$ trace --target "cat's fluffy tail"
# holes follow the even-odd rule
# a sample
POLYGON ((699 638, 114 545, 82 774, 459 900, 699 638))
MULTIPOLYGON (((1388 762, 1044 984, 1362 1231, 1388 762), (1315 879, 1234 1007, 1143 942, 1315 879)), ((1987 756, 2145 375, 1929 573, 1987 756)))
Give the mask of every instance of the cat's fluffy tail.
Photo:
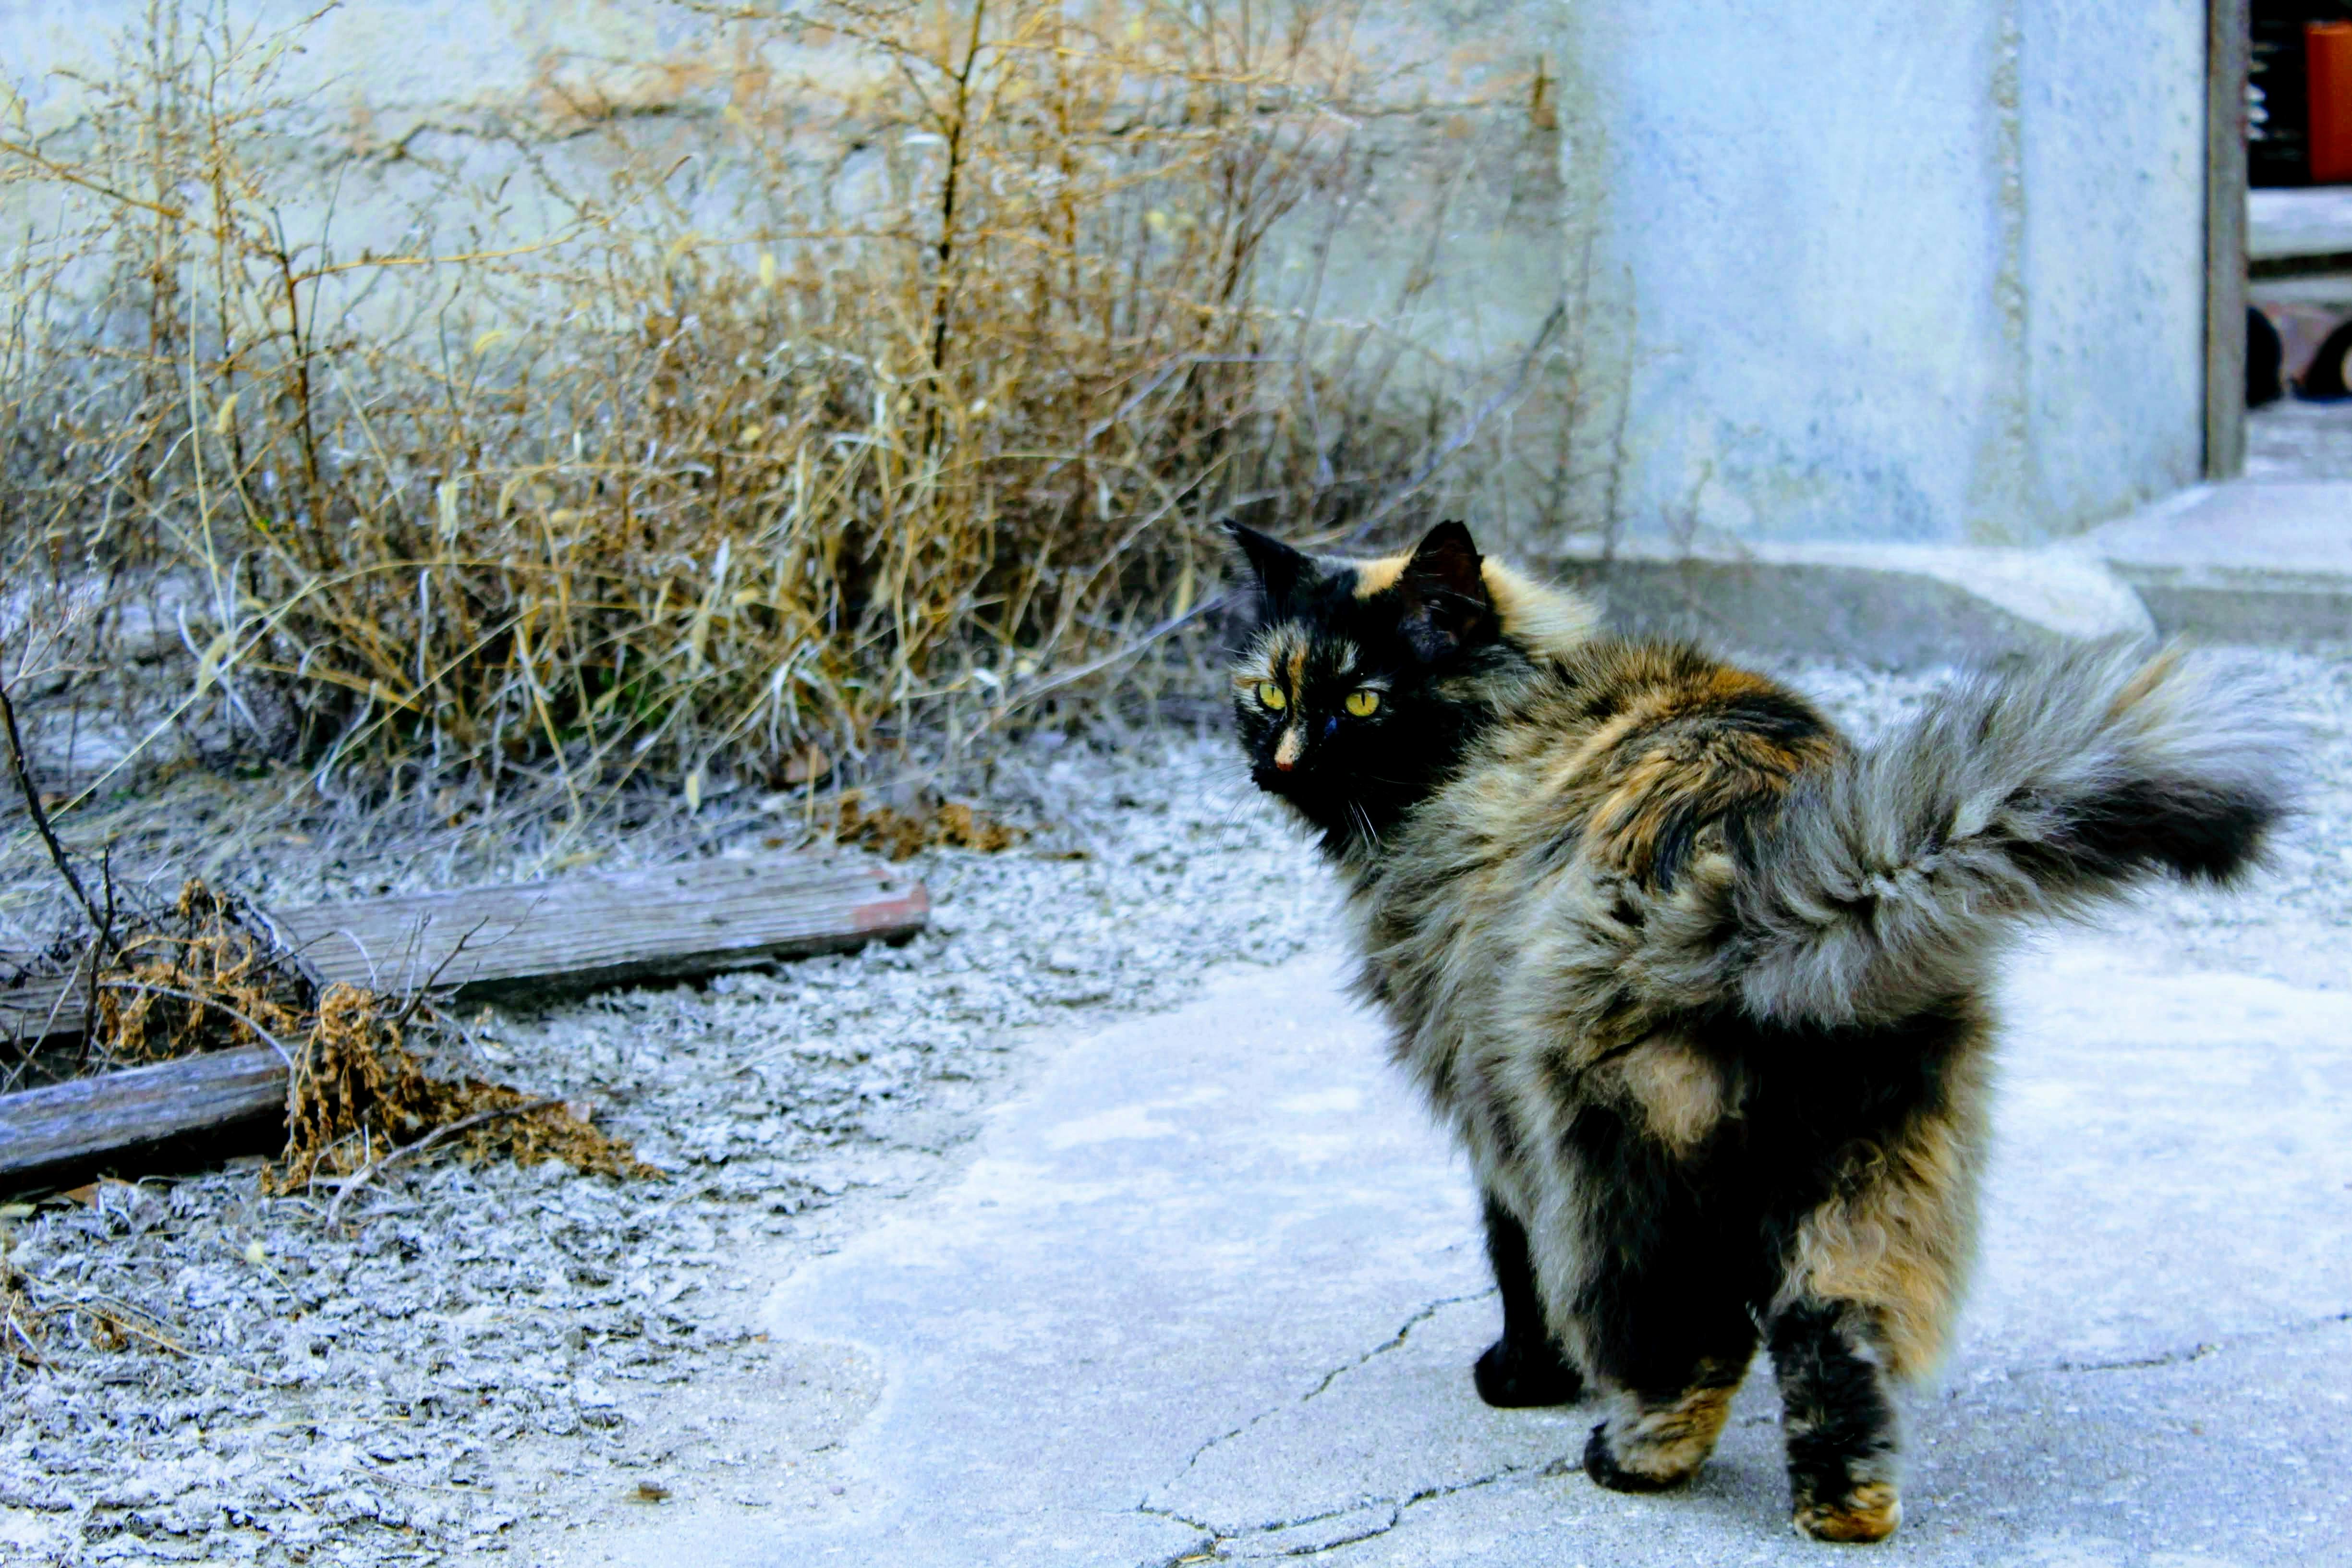
POLYGON ((2226 882, 2259 860, 2268 832, 2291 807, 2295 738, 2275 695, 2219 666, 2170 651, 2155 657, 2112 646, 2073 652, 2019 673, 1977 675, 1943 694, 1908 728, 1799 784, 1775 824, 1735 847, 1731 900, 1730 985, 1749 1013, 1781 1023, 1841 1025, 1891 1022, 1975 987, 2008 930, 2022 917, 2069 915, 2156 874, 2226 882))

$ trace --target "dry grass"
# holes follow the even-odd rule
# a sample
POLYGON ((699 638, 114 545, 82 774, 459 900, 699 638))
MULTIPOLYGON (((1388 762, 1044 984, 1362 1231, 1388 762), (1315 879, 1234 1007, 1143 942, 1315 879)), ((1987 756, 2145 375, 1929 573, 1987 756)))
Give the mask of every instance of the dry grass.
POLYGON ((965 802, 948 801, 928 810, 908 813, 887 805, 868 805, 857 792, 846 792, 837 800, 829 835, 837 842, 871 847, 894 861, 907 860, 926 847, 949 847, 991 853, 1013 847, 1027 837, 1024 830, 1003 822, 965 802))
POLYGON ((113 647, 135 624, 185 650, 155 732, 218 738, 372 779, 402 766, 488 801, 528 784, 583 803, 645 773, 678 782, 690 806, 716 779, 814 787, 794 761, 821 747, 850 784, 925 748, 951 756, 1196 633, 1220 578, 1219 515, 1254 505, 1324 532, 1410 520, 1465 433, 1429 399, 1400 426, 1394 350, 1261 299, 1257 260, 1281 224, 1346 206, 1349 107, 1366 86, 1333 7, 1195 7, 1143 0, 824 0, 796 21, 698 6, 747 63, 720 84, 693 157, 653 156, 620 102, 563 99, 550 114, 629 153, 593 180, 518 129, 499 183, 362 146, 289 168, 281 143, 300 121, 279 74, 297 36, 264 36, 158 1, 71 142, 0 135, 0 171, 53 219, 11 249, 0 538, 16 581, 47 583, 70 649, 57 662, 90 701, 131 701, 113 647), (347 247, 320 191, 389 176, 425 181, 399 253, 347 247), (779 79, 784 44, 826 61, 823 84, 779 79))
POLYGON ((525 1164, 557 1157, 579 1170, 615 1176, 658 1174, 572 1107, 469 1076, 446 1077, 428 1072, 404 1036, 412 1013, 359 987, 337 984, 319 1000, 315 1024, 295 1071, 289 1100, 288 1141, 278 1163, 263 1173, 263 1190, 278 1194, 301 1191, 329 1174, 362 1182, 398 1152, 439 1142, 444 1132, 457 1132, 473 1157, 499 1151, 525 1164))

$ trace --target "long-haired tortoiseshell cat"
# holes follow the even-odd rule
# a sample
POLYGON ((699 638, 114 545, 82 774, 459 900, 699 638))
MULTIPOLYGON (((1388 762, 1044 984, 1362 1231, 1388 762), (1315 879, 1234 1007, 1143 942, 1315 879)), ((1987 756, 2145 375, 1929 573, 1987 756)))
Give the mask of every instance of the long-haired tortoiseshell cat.
POLYGON ((2288 741, 2259 703, 2190 660, 2106 647, 1957 684, 1885 744, 1855 750, 1802 697, 1685 646, 1600 635, 1580 603, 1483 560, 1462 524, 1442 523, 1408 556, 1358 563, 1313 558, 1247 529, 1234 530, 1263 588, 1263 621, 1234 671, 1239 729, 1255 782, 1302 817, 1342 877, 1362 958, 1360 986, 1394 1025, 1394 1054, 1467 1152, 1481 1188, 1504 1331, 1474 1369, 1478 1392, 1496 1406, 1573 1403, 1590 1380, 1608 1403, 1583 1456, 1594 1481, 1628 1491, 1675 1486, 1704 1463, 1760 1338, 1780 1382, 1796 1527, 1825 1541, 1883 1539, 1899 1524, 1894 1384, 1936 1361, 1970 1262, 1994 1031, 1987 997, 2004 936, 2027 917, 2074 913, 2153 873, 2222 880, 2250 865, 2285 805, 2288 741))

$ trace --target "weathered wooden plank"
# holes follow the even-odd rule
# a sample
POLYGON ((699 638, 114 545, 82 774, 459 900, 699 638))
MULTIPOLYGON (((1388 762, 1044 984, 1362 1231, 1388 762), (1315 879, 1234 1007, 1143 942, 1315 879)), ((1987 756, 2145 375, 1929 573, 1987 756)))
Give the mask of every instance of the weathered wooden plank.
MULTIPOLYGON (((273 915, 282 932, 329 984, 341 980, 397 993, 441 971, 437 984, 481 993, 539 986, 583 989, 641 979, 687 976, 907 936, 922 928, 929 915, 926 889, 886 866, 847 855, 698 862, 643 871, 562 879, 524 885, 293 908, 273 915)), ((77 982, 0 992, 0 1038, 70 1037, 83 1029, 84 996, 77 982)))
POLYGON ((287 1066, 275 1049, 266 1046, 211 1052, 0 1096, 0 1179, 273 1114, 283 1118, 288 1079, 287 1066))
POLYGON ((78 981, 67 984, 52 982, 28 984, 16 991, 0 991, 0 1040, 23 1040, 30 1044, 46 1039, 74 1037, 83 1033, 86 1013, 84 984, 78 981))
MULTIPOLYGON (((395 993, 427 982, 477 993, 529 986, 578 988, 700 973, 910 935, 928 920, 928 894, 921 883, 870 860, 845 855, 700 862, 650 870, 286 910, 271 917, 326 984, 346 981, 395 993)), ((287 1074, 276 1050, 266 1047, 213 1053, 0 1097, 0 1176, 19 1173, 212 1128, 282 1109, 287 1074)), ((26 1035, 75 1033, 82 1026, 82 997, 30 988, 0 994, 0 1028, 16 1022, 26 1035)))
POLYGON ((795 856, 738 861, 705 861, 639 871, 285 910, 273 914, 283 933, 327 983, 345 981, 394 993, 423 983, 439 969, 439 984, 481 991, 540 984, 578 988, 706 973, 912 934, 928 918, 928 895, 920 882, 862 858, 795 856))

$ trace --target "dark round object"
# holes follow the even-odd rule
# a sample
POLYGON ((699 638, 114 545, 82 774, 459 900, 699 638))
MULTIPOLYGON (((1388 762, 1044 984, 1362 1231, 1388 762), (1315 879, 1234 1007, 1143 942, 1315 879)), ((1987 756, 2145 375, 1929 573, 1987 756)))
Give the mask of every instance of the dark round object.
POLYGON ((2352 354, 2352 321, 2338 325, 2324 341, 2294 385, 2299 396, 2310 401, 2332 401, 2352 396, 2352 387, 2347 387, 2347 354, 2352 354))
POLYGON ((2283 342, 2276 328, 2261 310, 2250 306, 2247 310, 2245 366, 2245 403, 2248 407, 2258 407, 2279 399, 2284 394, 2283 365, 2283 342))

